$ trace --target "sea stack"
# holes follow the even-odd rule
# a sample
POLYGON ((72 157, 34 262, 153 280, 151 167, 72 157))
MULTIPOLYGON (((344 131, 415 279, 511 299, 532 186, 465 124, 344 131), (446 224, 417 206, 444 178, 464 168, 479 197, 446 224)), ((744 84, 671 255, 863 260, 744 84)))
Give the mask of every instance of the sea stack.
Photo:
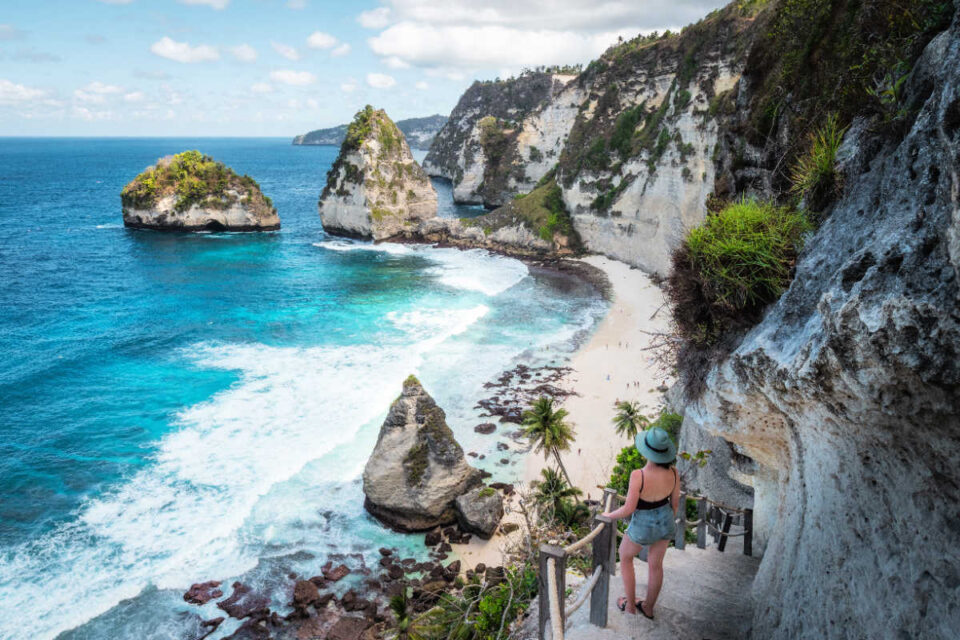
POLYGON ((327 182, 318 204, 325 232, 336 235, 383 240, 397 236, 424 220, 436 217, 438 202, 437 195, 427 175, 414 159, 403 134, 384 112, 368 105, 358 112, 349 126, 338 156, 327 176, 327 182))
POLYGON ((456 503, 458 497, 481 486, 481 473, 466 462, 463 451, 445 420, 445 414, 413 375, 404 381, 402 393, 393 403, 381 428, 375 448, 364 469, 363 482, 366 510, 392 528, 403 531, 419 531, 454 523, 458 518, 456 503))
POLYGON ((239 176, 232 169, 195 150, 161 158, 154 166, 149 167, 123 188, 121 196, 124 225, 128 227, 175 231, 267 231, 280 229, 280 219, 270 199, 263 195, 257 182, 248 176, 239 176))

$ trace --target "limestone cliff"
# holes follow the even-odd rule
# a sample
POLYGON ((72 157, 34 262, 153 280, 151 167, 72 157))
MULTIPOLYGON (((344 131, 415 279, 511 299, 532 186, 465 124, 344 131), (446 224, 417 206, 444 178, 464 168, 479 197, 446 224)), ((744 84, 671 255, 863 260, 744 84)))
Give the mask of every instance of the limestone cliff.
POLYGON ((325 231, 331 234, 382 240, 397 236, 423 220, 435 217, 437 212, 437 196, 428 177, 414 159, 402 133, 382 110, 375 110, 369 105, 358 113, 349 128, 337 158, 329 172, 318 206, 325 231))
MULTIPOLYGON (((883 101, 853 120, 838 154, 842 185, 836 200, 822 212, 822 226, 807 243, 788 291, 707 375, 703 393, 686 407, 684 436, 720 438, 733 449, 725 474, 752 489, 759 544, 767 548, 755 585, 754 638, 952 638, 960 626, 960 561, 953 533, 960 527, 960 306, 960 27, 956 14, 947 30, 931 40, 915 63, 911 61, 891 111, 883 101)), ((778 162, 790 140, 798 140, 799 115, 811 104, 798 85, 773 113, 767 109, 772 73, 757 50, 750 57, 755 65, 732 98, 744 109, 730 120, 718 157, 718 190, 728 195, 775 192, 783 177, 778 162), (746 126, 762 126, 762 134, 749 135, 746 126)), ((824 22, 831 30, 877 17, 850 3, 841 14, 825 12, 824 22)), ((903 40, 911 46, 927 34, 920 32, 903 40)), ((824 43, 803 44, 807 51, 824 50, 824 43)), ((778 56, 782 38, 765 55, 778 56)), ((817 24, 808 11, 802 23, 817 24)))
POLYGON ((475 84, 463 96, 424 162, 428 173, 452 178, 456 201, 481 202, 489 207, 507 204, 514 195, 529 193, 555 166, 564 204, 586 249, 617 258, 653 273, 664 274, 669 266, 669 256, 687 230, 704 219, 706 198, 714 186, 713 154, 717 140, 719 99, 736 84, 745 61, 746 44, 752 35, 753 13, 735 3, 676 34, 644 36, 614 46, 578 74, 532 74, 497 83, 475 84))
POLYGON ((229 231, 266 231, 280 229, 280 219, 270 199, 263 195, 258 184, 248 176, 240 176, 228 167, 197 151, 187 151, 176 155, 161 158, 156 165, 149 167, 123 188, 121 195, 123 223, 128 227, 170 231, 224 230, 229 231))
POLYGON ((457 518, 456 498, 480 485, 480 473, 466 462, 463 451, 446 422, 444 413, 415 377, 411 376, 404 382, 401 396, 393 403, 381 428, 377 442, 363 472, 363 489, 366 496, 365 506, 369 512, 393 528, 405 531, 418 531, 453 523, 457 518))
POLYGON ((547 108, 574 75, 544 71, 530 71, 513 78, 488 82, 474 82, 459 100, 450 117, 435 139, 424 162, 424 169, 431 175, 446 177, 454 182, 454 201, 465 203, 481 203, 492 208, 506 203, 515 194, 529 191, 556 162, 566 130, 556 132, 549 143, 543 142, 556 127, 545 127, 536 140, 543 148, 534 152, 535 160, 531 160, 529 140, 534 139, 534 134, 526 131, 525 119, 540 108, 547 108))

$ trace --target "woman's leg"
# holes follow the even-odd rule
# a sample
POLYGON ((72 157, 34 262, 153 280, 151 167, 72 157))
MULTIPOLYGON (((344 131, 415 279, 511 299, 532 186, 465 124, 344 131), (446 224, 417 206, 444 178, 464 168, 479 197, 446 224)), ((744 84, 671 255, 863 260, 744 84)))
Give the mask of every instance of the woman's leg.
POLYGON ((650 545, 647 559, 648 567, 648 574, 647 595, 643 602, 643 608, 648 615, 652 615, 654 607, 658 598, 662 586, 663 578, 663 559, 669 544, 669 540, 660 540, 650 545))
POLYGON ((632 614, 636 614, 636 604, 635 574, 633 561, 635 556, 642 550, 643 546, 633 542, 625 533, 619 547, 621 567, 621 572, 624 588, 626 611, 632 614))

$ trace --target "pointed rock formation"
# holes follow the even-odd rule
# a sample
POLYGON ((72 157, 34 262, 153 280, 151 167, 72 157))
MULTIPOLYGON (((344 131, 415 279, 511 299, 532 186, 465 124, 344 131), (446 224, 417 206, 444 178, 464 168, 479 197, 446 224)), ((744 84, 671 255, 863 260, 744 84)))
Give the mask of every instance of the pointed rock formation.
POLYGON ((368 105, 356 115, 349 127, 338 157, 327 175, 327 182, 318 204, 324 229, 331 234, 384 240, 398 235, 422 221, 436 216, 438 203, 437 195, 427 175, 414 159, 402 133, 383 110, 375 110, 368 105))
POLYGON ((457 520, 456 499, 481 483, 480 472, 466 462, 463 451, 446 422, 444 413, 413 375, 404 382, 401 396, 393 403, 381 428, 376 446, 364 469, 363 482, 366 509, 385 524, 402 531, 422 531, 441 525, 451 524, 457 520))
POLYGON ((153 166, 149 167, 123 188, 121 198, 124 225, 128 227, 175 231, 266 231, 280 229, 280 220, 271 200, 263 195, 257 182, 246 175, 240 176, 231 169, 196 150, 192 150, 162 158, 153 166))

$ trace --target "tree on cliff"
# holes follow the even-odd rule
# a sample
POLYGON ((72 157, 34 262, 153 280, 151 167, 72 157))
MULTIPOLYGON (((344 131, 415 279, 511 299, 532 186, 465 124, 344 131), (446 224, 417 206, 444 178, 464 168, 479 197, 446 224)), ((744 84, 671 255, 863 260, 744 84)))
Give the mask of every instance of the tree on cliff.
POLYGON ((573 429, 564 419, 569 415, 565 409, 554 409, 554 399, 543 396, 534 402, 530 409, 523 413, 522 418, 526 436, 530 438, 536 453, 543 452, 546 459, 552 453, 568 484, 573 486, 568 473, 563 464, 560 455, 560 451, 568 451, 575 435, 573 429))
POLYGON ((556 470, 548 467, 541 470, 541 479, 537 480, 532 483, 535 489, 534 503, 545 511, 549 518, 553 519, 563 508, 564 503, 569 502, 569 498, 575 498, 582 493, 578 488, 570 486, 556 470))

